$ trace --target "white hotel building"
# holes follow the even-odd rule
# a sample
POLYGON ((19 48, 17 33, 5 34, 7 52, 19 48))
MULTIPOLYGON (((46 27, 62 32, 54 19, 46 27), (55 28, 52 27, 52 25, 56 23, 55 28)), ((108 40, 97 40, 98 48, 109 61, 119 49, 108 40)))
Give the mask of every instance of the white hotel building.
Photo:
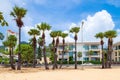
MULTIPOLYGON (((83 52, 82 55, 84 56, 79 58, 77 55, 77 61, 81 61, 83 58, 83 61, 88 61, 89 60, 89 56, 91 59, 92 60, 96 61, 95 60, 101 61, 102 57, 100 45, 100 42, 84 42, 83 44, 79 42, 77 44, 77 52, 83 52), (88 50, 89 51, 92 50, 93 52, 94 53, 90 56, 88 54, 88 50)), ((69 59, 70 56, 74 58, 72 59, 75 60, 74 56, 75 57, 74 55, 76 54, 74 54, 75 50, 75 43, 73 42, 71 43, 66 43, 65 46, 66 46, 70 49, 67 49, 67 51, 64 55, 64 59, 66 60, 70 60, 69 59)), ((58 56, 58 60, 61 60, 62 56, 61 53, 62 55, 62 48, 63 50, 62 45, 62 43, 60 43, 57 51, 58 56)))

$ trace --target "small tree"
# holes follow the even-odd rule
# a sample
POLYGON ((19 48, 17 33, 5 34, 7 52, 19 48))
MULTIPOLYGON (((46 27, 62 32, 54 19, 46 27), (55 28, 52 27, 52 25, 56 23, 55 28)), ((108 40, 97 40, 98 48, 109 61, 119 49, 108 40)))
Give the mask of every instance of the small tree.
POLYGON ((91 54, 92 56, 94 52, 91 50, 90 49, 87 53, 89 57, 89 61, 91 61, 91 54))
POLYGON ((13 49, 17 43, 17 39, 14 35, 10 35, 7 40, 3 42, 3 45, 9 48, 10 61, 11 67, 14 71, 15 70, 15 66, 13 64, 13 49))
POLYGON ((78 52, 78 57, 81 58, 82 56, 82 52, 78 52))

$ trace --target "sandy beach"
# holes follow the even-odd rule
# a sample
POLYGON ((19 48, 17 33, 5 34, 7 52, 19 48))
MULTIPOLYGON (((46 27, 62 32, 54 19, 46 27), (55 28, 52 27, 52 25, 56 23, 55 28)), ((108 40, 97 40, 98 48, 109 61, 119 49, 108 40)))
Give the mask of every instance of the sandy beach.
POLYGON ((46 70, 48 71, 39 68, 33 69, 34 68, 30 69, 32 68, 27 69, 23 69, 20 71, 13 71, 9 69, 5 70, 7 69, 2 69, 1 67, 0 74, 0 80, 120 80, 120 68, 104 69, 96 69, 98 68, 94 69, 88 68, 83 70, 79 69, 75 70, 73 69, 69 69, 53 70, 46 70))

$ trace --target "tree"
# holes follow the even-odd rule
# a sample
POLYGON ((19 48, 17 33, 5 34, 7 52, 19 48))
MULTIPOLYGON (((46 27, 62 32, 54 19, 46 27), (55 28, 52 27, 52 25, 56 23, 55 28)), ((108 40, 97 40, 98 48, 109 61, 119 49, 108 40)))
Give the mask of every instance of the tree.
POLYGON ((104 57, 103 48, 104 40, 103 42, 104 34, 105 33, 100 32, 95 35, 96 38, 100 38, 101 39, 100 44, 101 44, 102 56, 102 68, 106 67, 104 66, 105 64, 104 57))
MULTIPOLYGON (((57 62, 57 50, 59 43, 59 37, 60 37, 62 32, 60 31, 55 31, 56 36, 56 40, 55 49, 55 62, 57 62)), ((53 66, 53 70, 55 68, 58 68, 57 63, 53 66)))
POLYGON ((8 24, 5 20, 2 14, 2 12, 0 12, 0 25, 3 26, 8 26, 8 24))
POLYGON ((39 37, 38 42, 39 45, 38 50, 38 59, 42 60, 42 51, 43 41, 42 37, 39 37))
POLYGON ((82 52, 78 52, 78 57, 81 58, 82 56, 82 52))
POLYGON ((110 68, 111 68, 112 55, 113 48, 112 50, 113 42, 113 38, 117 37, 117 32, 114 30, 110 30, 105 32, 105 37, 108 38, 108 48, 107 61, 107 67, 110 68))
POLYGON ((20 46, 21 38, 21 28, 24 24, 22 20, 23 16, 24 18, 27 12, 27 10, 23 8, 16 6, 13 8, 13 11, 11 11, 10 15, 14 17, 14 21, 15 20, 17 25, 19 29, 19 46, 18 59, 18 63, 17 70, 21 70, 21 56, 20 52, 21 52, 20 46))
POLYGON ((77 50, 76 52, 77 48, 77 42, 78 38, 77 35, 80 29, 79 27, 74 27, 70 29, 70 30, 71 33, 75 33, 74 39, 75 41, 75 69, 77 69, 77 56, 76 54, 77 50))
POLYGON ((45 69, 48 70, 49 68, 48 67, 47 58, 46 60, 46 55, 45 42, 45 32, 46 30, 50 30, 51 26, 48 24, 43 22, 39 25, 37 25, 37 27, 41 32, 42 30, 42 34, 43 44, 44 49, 43 47, 43 53, 45 65, 45 69))
POLYGON ((4 35, 0 32, 0 40, 3 40, 4 39, 4 35))
POLYGON ((92 56, 94 52, 91 50, 90 49, 87 53, 89 57, 89 61, 91 61, 91 54, 92 56))
POLYGON ((51 52, 51 60, 53 56, 54 63, 53 66, 53 69, 55 69, 54 65, 55 66, 57 62, 56 61, 56 56, 55 52, 56 54, 55 49, 55 37, 57 36, 56 31, 52 31, 50 34, 51 37, 53 38, 52 43, 52 48, 51 48, 53 51, 53 55, 51 52))
POLYGON ((17 43, 17 39, 14 35, 10 35, 7 40, 3 42, 3 45, 7 47, 9 47, 9 51, 10 59, 11 68, 14 70, 15 70, 15 66, 13 64, 13 49, 17 43))
MULTIPOLYGON (((27 62, 27 66, 28 64, 29 63, 33 62, 33 49, 31 45, 29 44, 21 44, 21 58, 22 60, 21 61, 22 63, 27 62)), ((16 50, 17 53, 18 51, 19 45, 16 50)))
POLYGON ((60 70, 62 68, 62 64, 64 59, 65 49, 65 38, 69 35, 66 33, 61 33, 61 37, 63 38, 62 42, 63 42, 62 48, 63 46, 62 56, 61 65, 60 66, 60 70))
POLYGON ((39 32, 39 31, 35 29, 29 29, 31 30, 27 33, 32 36, 33 36, 32 40, 33 42, 33 47, 34 55, 33 64, 33 68, 37 67, 36 66, 36 48, 37 44, 35 43, 37 43, 36 36, 41 34, 39 32))

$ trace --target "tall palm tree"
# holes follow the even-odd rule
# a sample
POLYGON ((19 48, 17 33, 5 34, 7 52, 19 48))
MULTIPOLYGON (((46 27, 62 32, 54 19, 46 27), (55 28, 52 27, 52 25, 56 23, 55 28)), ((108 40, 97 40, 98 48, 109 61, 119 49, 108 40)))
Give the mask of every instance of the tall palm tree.
POLYGON ((69 35, 66 33, 61 33, 61 36, 63 40, 62 39, 63 44, 62 47, 63 45, 63 50, 61 63, 60 68, 61 69, 62 68, 62 64, 64 59, 65 49, 65 38, 69 35))
POLYGON ((35 29, 29 29, 31 30, 27 33, 32 36, 33 36, 33 40, 32 38, 33 42, 33 46, 34 54, 33 64, 33 68, 37 67, 36 66, 36 48, 37 44, 35 43, 37 43, 36 38, 37 35, 40 35, 39 31, 35 29))
POLYGON ((7 40, 3 42, 4 46, 9 47, 9 51, 10 59, 11 68, 14 70, 15 70, 15 66, 13 64, 13 49, 17 43, 17 39, 14 35, 10 35, 7 40))
POLYGON ((21 28, 24 24, 22 20, 23 16, 24 18, 27 12, 27 10, 23 8, 16 6, 13 8, 13 11, 11 11, 10 15, 14 17, 14 21, 15 20, 17 25, 19 29, 19 46, 18 59, 18 63, 17 70, 21 70, 21 56, 20 52, 21 52, 20 46, 21 38, 21 28))
POLYGON ((75 69, 77 69, 77 53, 76 55, 77 49, 77 42, 78 38, 77 35, 80 30, 80 28, 78 27, 75 27, 71 28, 70 32, 73 33, 75 33, 74 39, 75 41, 75 69))
POLYGON ((0 25, 3 26, 8 26, 8 24, 5 20, 2 14, 2 12, 0 12, 0 25))
POLYGON ((56 57, 55 50, 55 37, 57 36, 56 31, 52 31, 50 34, 50 36, 54 39, 52 41, 53 51, 54 55, 53 53, 54 57, 54 61, 53 68, 54 69, 56 68, 54 67, 56 64, 57 63, 55 59, 56 58, 55 55, 56 57))
POLYGON ((41 61, 42 59, 42 51, 43 41, 42 37, 39 37, 38 42, 39 47, 38 48, 38 57, 41 61))
POLYGON ((4 39, 4 35, 0 32, 0 40, 3 40, 4 39))
POLYGON ((46 57, 46 53, 45 42, 45 32, 46 30, 50 30, 51 26, 48 24, 43 22, 39 25, 37 25, 37 28, 43 32, 42 34, 43 44, 43 48, 44 46, 43 51, 43 53, 45 65, 45 69, 47 70, 48 68, 49 70, 48 65, 46 57))
POLYGON ((104 57, 103 48, 104 40, 103 42, 104 34, 105 33, 100 32, 95 35, 96 38, 100 38, 101 39, 100 44, 101 44, 102 56, 102 68, 106 67, 104 66, 105 64, 104 57))
POLYGON ((107 67, 110 68, 111 68, 111 63, 112 61, 111 56, 112 58, 112 54, 113 48, 112 50, 113 44, 113 38, 117 37, 117 32, 114 30, 110 30, 105 32, 105 37, 108 38, 108 48, 107 61, 107 67))
MULTIPOLYGON (((55 50, 55 62, 57 62, 57 50, 59 43, 59 37, 60 37, 62 32, 60 31, 55 31, 56 35, 56 39, 55 50)), ((57 63, 53 66, 53 70, 55 68, 58 68, 57 63)))

